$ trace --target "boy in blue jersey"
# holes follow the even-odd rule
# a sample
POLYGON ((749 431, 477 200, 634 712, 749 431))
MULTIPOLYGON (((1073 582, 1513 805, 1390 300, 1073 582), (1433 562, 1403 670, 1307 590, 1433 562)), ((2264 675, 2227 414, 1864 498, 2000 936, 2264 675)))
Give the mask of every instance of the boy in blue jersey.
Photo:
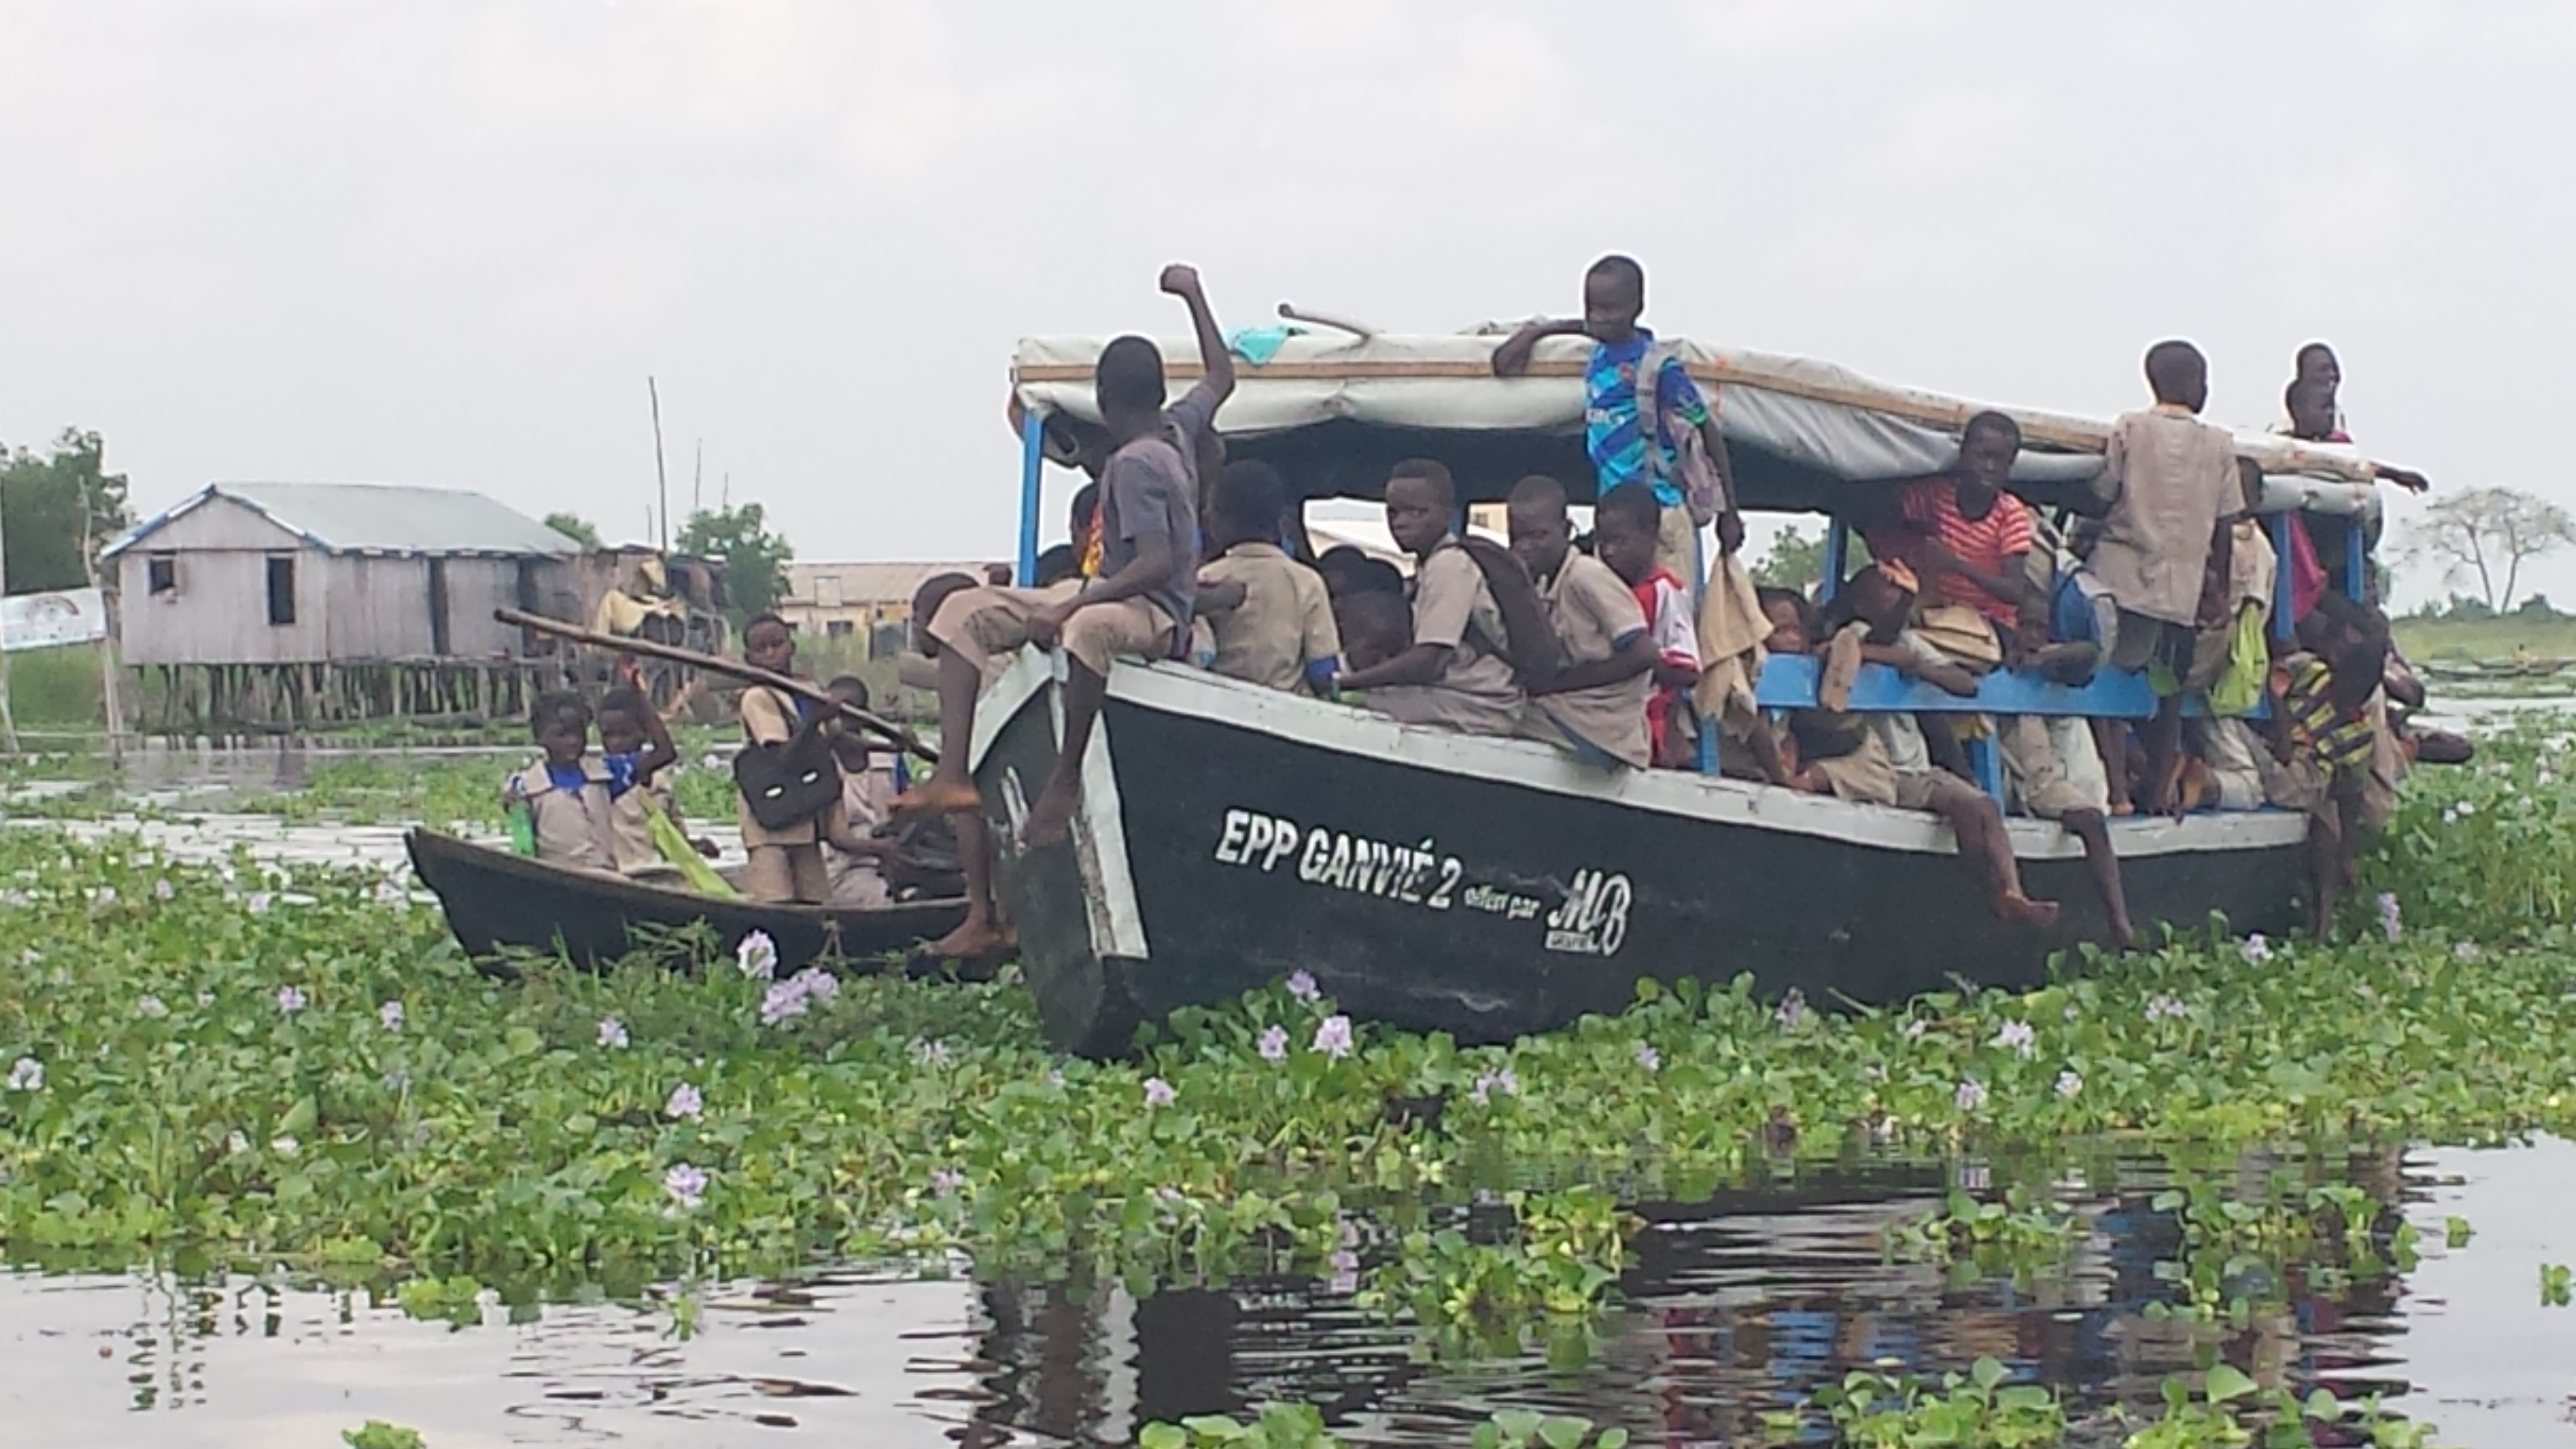
POLYGON ((1707 404, 1677 358, 1666 357, 1656 372, 1651 413, 1641 417, 1639 370, 1655 338, 1639 321, 1645 304, 1642 267, 1630 257, 1613 254, 1596 261, 1585 273, 1583 317, 1527 323, 1495 350, 1491 366, 1498 378, 1525 374, 1537 342, 1549 337, 1583 335, 1595 343, 1586 364, 1586 448, 1598 474, 1596 497, 1631 481, 1651 484, 1663 509, 1662 561, 1689 578, 1704 574, 1690 547, 1691 526, 1676 458, 1675 425, 1696 429, 1721 489, 1716 531, 1721 549, 1731 554, 1741 547, 1744 533, 1725 445, 1707 404))

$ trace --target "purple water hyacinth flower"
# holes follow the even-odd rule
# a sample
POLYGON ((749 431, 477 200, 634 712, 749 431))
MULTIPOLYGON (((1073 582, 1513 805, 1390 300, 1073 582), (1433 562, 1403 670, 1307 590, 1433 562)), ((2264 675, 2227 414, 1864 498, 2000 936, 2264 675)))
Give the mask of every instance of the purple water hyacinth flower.
POLYGON ((1320 995, 1320 989, 1313 974, 1301 968, 1291 973, 1286 982, 1286 990, 1295 999, 1309 1001, 1317 999, 1320 995))
POLYGON ((1519 1091, 1516 1076, 1511 1067, 1506 1065, 1480 1074, 1470 1090, 1473 1098, 1479 1105, 1489 1102, 1492 1093, 1497 1092, 1515 1097, 1519 1091))
POLYGON ((666 1173, 662 1183, 666 1192, 680 1211, 693 1211, 700 1206, 709 1183, 709 1176, 705 1171, 687 1163, 674 1164, 666 1173))
POLYGON ((2027 1059, 2033 1055, 2035 1048, 2035 1029, 2027 1022, 2016 1020, 2008 1020, 1999 1028, 1992 1045, 2012 1049, 2021 1057, 2027 1059))
POLYGON ((168 1015, 168 1007, 157 995, 145 994, 138 999, 136 1009, 138 1014, 150 1018, 159 1018, 168 1015))
POLYGON ((2259 932, 2248 935, 2240 944, 2240 953, 2249 964, 2259 964, 2268 961, 2272 955, 2270 944, 2265 936, 2259 932))
POLYGON ((165 877, 156 879, 153 888, 154 899, 161 902, 171 901, 175 896, 175 886, 165 877))
POLYGON ((34 1057, 22 1056, 14 1062, 6 1080, 7 1089, 13 1091, 35 1092, 43 1090, 45 1079, 44 1065, 34 1057))
POLYGON ((1358 1289, 1360 1264, 1356 1252, 1346 1247, 1337 1250, 1330 1256, 1329 1263, 1332 1273, 1328 1290, 1336 1296, 1348 1296, 1358 1289))
POLYGON ((929 1181, 932 1191, 938 1196, 953 1196, 961 1190, 967 1179, 962 1171, 951 1168, 939 1168, 930 1173, 929 1181))
POLYGON ((1261 1033, 1256 1048, 1258 1055, 1265 1060, 1275 1063, 1283 1061, 1288 1054, 1289 1046, 1288 1035, 1284 1027, 1275 1024, 1268 1027, 1261 1033))
POLYGON ((691 1084, 684 1082, 677 1085, 670 1094, 664 1109, 666 1116, 676 1120, 700 1120, 703 1112, 703 1098, 700 1090, 691 1084))
POLYGON ((1900 1028, 1900 1033, 1907 1041, 1918 1041, 1928 1032, 1929 1023, 1921 1018, 1911 1018, 1900 1028))
POLYGON ((255 915, 267 914, 273 903, 273 895, 267 891, 252 892, 245 900, 245 906, 249 913, 255 915))
POLYGON ((2082 1090, 2084 1083, 2080 1074, 2071 1069, 2067 1069, 2060 1072, 2055 1084, 2055 1091, 2061 1099, 2073 1100, 2082 1090))
POLYGON ((1354 1043, 1351 1022, 1349 1016, 1337 1014, 1325 1018, 1318 1026, 1311 1047, 1315 1051, 1336 1059, 1346 1057, 1352 1052, 1354 1043))
POLYGON ((2166 1018, 2180 1019, 2188 1014, 2188 1009, 2179 999, 2167 994, 2160 994, 2150 1000, 2145 1009, 2146 1020, 2151 1023, 2166 1018))
POLYGON ((774 1026, 782 1022, 806 1014, 810 1001, 807 987, 794 977, 786 981, 775 982, 766 989, 759 1011, 759 1019, 762 1026, 774 1026))
POLYGON ((1177 1099, 1177 1089, 1160 1077, 1149 1077, 1142 1085, 1143 1101, 1148 1108, 1157 1108, 1170 1105, 1177 1099))
MULTIPOLYGON (((950 1061, 951 1054, 949 1048, 943 1041, 923 1041, 915 1046, 915 1054, 922 1063, 930 1065, 943 1065, 950 1061)), ((1061 1085, 1060 1074, 1057 1085, 1061 1085)))
POLYGON ((1957 1110, 1966 1113, 1979 1111, 1987 1104, 1988 1091, 1984 1084, 1975 1078, 1961 1080, 1954 1092, 1954 1104, 1957 1110))
POLYGON ((2462 961, 2467 961, 2475 959, 2480 955, 2480 947, 2474 942, 2463 941, 2456 944, 2454 948, 2455 958, 2462 961))
POLYGON ((304 1010, 308 1003, 305 995, 296 985, 281 985, 274 994, 275 1003, 280 1013, 291 1014, 304 1010))
POLYGON ((406 1022, 406 1012, 403 1003, 397 999, 381 1003, 379 1010, 379 1018, 383 1029, 389 1032, 401 1032, 406 1022))
POLYGON ((836 997, 839 987, 838 979, 829 973, 818 968, 810 967, 800 971, 790 978, 791 982, 800 983, 805 994, 815 1003, 827 1003, 836 997))
POLYGON ((2393 942, 2399 940, 2402 933, 2402 922, 2400 906, 2396 896, 2390 892, 2382 892, 2377 897, 2376 904, 2381 927, 2387 940, 2393 942))
POLYGON ((778 962, 778 952, 774 941, 767 933, 755 930, 747 934, 737 946, 737 967, 745 977, 763 979, 772 977, 778 962))
POLYGON ((626 1048, 629 1044, 629 1037, 626 1029, 618 1019, 612 1016, 601 1019, 597 1029, 597 1044, 604 1048, 626 1048))
POLYGON ((1792 1032, 1798 1029, 1807 1018, 1808 1010, 1802 991, 1793 986, 1783 996, 1774 1014, 1775 1023, 1782 1032, 1792 1032))
POLYGON ((1644 1070, 1650 1073, 1659 1071, 1661 1062, 1660 1054, 1651 1044, 1644 1042, 1635 1043, 1633 1055, 1638 1065, 1644 1070))

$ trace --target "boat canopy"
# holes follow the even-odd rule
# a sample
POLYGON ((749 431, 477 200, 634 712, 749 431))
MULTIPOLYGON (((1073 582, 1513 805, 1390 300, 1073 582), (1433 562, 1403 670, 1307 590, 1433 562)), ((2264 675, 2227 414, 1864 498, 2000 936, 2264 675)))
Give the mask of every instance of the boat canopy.
MULTIPOLYGON (((1292 332, 1263 363, 1235 360, 1239 384, 1218 418, 1230 456, 1268 460, 1303 497, 1379 497, 1390 465, 1406 457, 1433 457, 1451 468, 1465 500, 1497 501, 1529 473, 1553 475, 1577 501, 1590 501, 1594 473, 1583 451, 1585 342, 1571 338, 1541 342, 1525 378, 1494 378, 1489 360, 1508 330, 1492 327, 1468 334, 1353 337, 1336 331, 1292 332)), ((1745 508, 1771 511, 1832 512, 1843 485, 1931 474, 1953 463, 1964 422, 1990 405, 1869 379, 1829 362, 1666 339, 1714 403, 1745 508)), ((2378 509, 2373 464, 2350 446, 2310 443, 2267 432, 2238 431, 2238 453, 2260 465, 2267 479, 2264 509, 2374 518, 2378 509)), ((1032 338, 1020 343, 1013 362, 1014 413, 1040 419, 1046 456, 1070 464, 1099 425, 1091 377, 1101 338, 1032 338)), ((1999 405, 2021 425, 2024 446, 2013 472, 2013 490, 2035 504, 2093 511, 2110 421, 1999 405)), ((1175 391, 1203 375, 1194 342, 1160 342, 1175 391)))

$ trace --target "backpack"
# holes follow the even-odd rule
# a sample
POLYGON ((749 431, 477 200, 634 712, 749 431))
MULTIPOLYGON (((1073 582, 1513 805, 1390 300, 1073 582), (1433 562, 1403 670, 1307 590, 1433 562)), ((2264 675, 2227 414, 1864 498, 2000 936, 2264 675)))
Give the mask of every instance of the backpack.
POLYGON ((1655 477, 1679 487, 1694 527, 1707 527, 1719 516, 1725 495, 1701 431, 1667 415, 1661 398, 1660 377, 1666 363, 1680 361, 1680 346, 1659 339, 1650 344, 1638 364, 1637 382, 1641 429, 1650 427, 1648 455, 1655 477), (1669 462, 1662 447, 1654 442, 1658 439, 1670 442, 1669 462))
POLYGON ((1526 570, 1504 545, 1469 535, 1445 545, 1460 548, 1477 565, 1496 604, 1507 638, 1504 642, 1490 639, 1470 624, 1479 647, 1503 659, 1519 679, 1525 692, 1539 694, 1567 667, 1563 649, 1535 585, 1526 570))
POLYGON ((820 716, 808 717, 803 702, 798 699, 796 712, 804 723, 787 743, 747 743, 734 757, 732 770, 746 810, 763 830, 783 830, 816 819, 841 799, 842 785, 838 763, 819 727, 820 716))

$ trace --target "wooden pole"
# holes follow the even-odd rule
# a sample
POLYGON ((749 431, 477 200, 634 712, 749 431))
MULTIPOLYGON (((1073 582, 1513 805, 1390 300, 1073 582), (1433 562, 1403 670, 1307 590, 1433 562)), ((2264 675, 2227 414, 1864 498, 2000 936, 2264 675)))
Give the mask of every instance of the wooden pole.
POLYGON ((648 393, 651 403, 660 516, 659 531, 660 551, 667 556, 670 545, 668 522, 669 498, 665 466, 657 382, 648 374, 648 393))
POLYGON ((683 665, 775 689, 841 713, 856 724, 926 760, 936 763, 938 752, 905 727, 833 697, 819 686, 737 661, 640 638, 604 634, 564 622, 507 608, 494 610, 495 621, 579 643, 683 665))
MULTIPOLYGON (((9 696, 9 660, 4 637, 0 637, 0 743, 11 756, 20 753, 20 743, 9 696)), ((5 529, 0 527, 0 600, 6 600, 5 544, 5 529)), ((5 625, 0 625, 0 634, 5 634, 5 625)))

